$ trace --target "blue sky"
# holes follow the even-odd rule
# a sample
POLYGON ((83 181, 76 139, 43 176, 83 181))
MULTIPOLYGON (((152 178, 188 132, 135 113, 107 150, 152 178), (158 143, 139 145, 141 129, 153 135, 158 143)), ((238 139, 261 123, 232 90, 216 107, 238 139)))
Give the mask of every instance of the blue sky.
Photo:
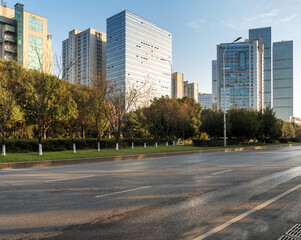
MULTIPOLYGON (((272 26, 272 41, 294 40, 294 115, 301 118, 301 14, 301 0, 264 0, 258 1, 226 0, 168 0, 154 0, 150 1, 136 0, 87 0, 83 1, 71 0, 54 0, 50 1, 40 0, 22 0, 26 10, 48 18, 48 30, 53 36, 53 51, 55 55, 61 56, 61 42, 68 37, 68 32, 75 28, 84 30, 90 27, 106 32, 106 18, 126 9, 155 23, 173 34, 173 70, 184 73, 184 79, 199 83, 199 92, 211 92, 211 60, 216 59, 216 45, 222 42, 230 42, 239 37, 248 38, 248 29, 272 26)), ((13 7, 16 2, 7 0, 8 7, 13 7)))

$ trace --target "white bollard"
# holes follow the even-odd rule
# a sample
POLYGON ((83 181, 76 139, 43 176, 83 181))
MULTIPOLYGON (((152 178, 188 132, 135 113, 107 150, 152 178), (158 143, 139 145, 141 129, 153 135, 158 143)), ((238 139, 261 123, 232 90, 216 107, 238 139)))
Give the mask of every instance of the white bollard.
POLYGON ((183 145, 185 145, 185 140, 183 138, 183 145))
POLYGON ((100 142, 98 142, 98 152, 100 152, 100 142))
POLYGON ((178 145, 180 145, 179 138, 178 140, 178 145))
POLYGON ((119 145, 120 144, 116 143, 116 148, 117 152, 119 149, 119 145))
POLYGON ((73 143, 73 153, 76 154, 76 145, 77 144, 73 143))
POLYGON ((144 143, 144 148, 146 148, 146 143, 144 143))
POLYGON ((155 143, 155 147, 157 148, 158 147, 158 143, 156 141, 155 143))
POLYGON ((168 146, 168 142, 166 142, 166 146, 168 146))
POLYGON ((132 142, 132 149, 134 149, 134 142, 132 142))
POLYGON ((2 156, 6 156, 6 147, 3 143, 2 148, 2 156))
POLYGON ((175 141, 173 141, 173 145, 175 145, 175 141))
POLYGON ((39 144, 39 156, 42 156, 43 155, 42 148, 42 144, 39 144))

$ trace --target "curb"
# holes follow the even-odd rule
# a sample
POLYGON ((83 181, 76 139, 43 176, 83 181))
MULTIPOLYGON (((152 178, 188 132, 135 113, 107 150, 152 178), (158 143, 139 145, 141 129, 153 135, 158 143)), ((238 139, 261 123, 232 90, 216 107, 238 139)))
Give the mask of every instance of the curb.
POLYGON ((69 159, 53 160, 35 161, 21 162, 14 162, 0 163, 0 170, 6 170, 28 168, 37 168, 66 165, 83 164, 101 162, 113 161, 132 160, 152 158, 156 158, 176 156, 180 156, 198 154, 214 153, 227 152, 233 152, 251 150, 257 150, 273 148, 286 147, 290 147, 294 145, 290 144, 284 144, 286 145, 264 146, 247 147, 237 148, 216 149, 208 150, 195 150, 191 151, 171 152, 162 153, 140 154, 131 155, 115 156, 104 157, 82 158, 69 159))

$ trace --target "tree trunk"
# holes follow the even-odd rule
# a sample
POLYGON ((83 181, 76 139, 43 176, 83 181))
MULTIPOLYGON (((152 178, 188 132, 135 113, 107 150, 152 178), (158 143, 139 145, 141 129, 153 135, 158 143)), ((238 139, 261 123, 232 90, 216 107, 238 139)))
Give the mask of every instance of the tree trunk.
POLYGON ((46 132, 47 130, 45 125, 43 125, 43 139, 46 139, 46 132))
POLYGON ((134 149, 134 142, 132 142, 132 149, 134 149))
POLYGON ((82 125, 82 138, 86 139, 85 138, 85 127, 86 126, 82 125))

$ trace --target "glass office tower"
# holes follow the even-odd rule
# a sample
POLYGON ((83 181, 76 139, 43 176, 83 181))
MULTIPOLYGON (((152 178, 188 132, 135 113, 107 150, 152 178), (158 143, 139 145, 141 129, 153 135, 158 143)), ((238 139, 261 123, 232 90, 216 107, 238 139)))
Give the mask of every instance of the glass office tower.
POLYGON ((213 108, 213 104, 214 96, 213 94, 203 93, 198 93, 198 102, 200 103, 204 110, 205 109, 211 109, 213 108))
POLYGON ((216 109, 217 99, 217 94, 218 96, 217 91, 218 88, 217 83, 217 60, 212 60, 212 91, 213 97, 212 108, 215 109, 216 109))
MULTIPOLYGON (((106 56, 107 64, 107 80, 112 83, 116 83, 118 87, 123 88, 126 93, 131 89, 140 89, 145 86, 145 88, 150 88, 149 100, 155 97, 167 96, 171 97, 171 82, 172 46, 172 34, 153 23, 128 11, 125 10, 107 19, 107 52, 106 56)), ((141 102, 146 99, 140 99, 141 102)))
POLYGON ((293 41, 283 41, 279 42, 273 42, 273 76, 274 82, 273 86, 274 94, 274 109, 277 117, 289 121, 290 117, 293 117, 293 41))
POLYGON ((266 107, 268 106, 273 107, 273 101, 272 82, 273 84, 272 75, 272 48, 271 31, 271 27, 264 27, 266 28, 250 29, 249 32, 249 39, 256 39, 260 38, 263 40, 264 48, 264 106, 266 107))
POLYGON ((245 40, 245 42, 231 43, 224 43, 217 46, 217 62, 218 82, 217 84, 218 88, 217 93, 218 105, 218 109, 224 110, 224 104, 226 104, 226 111, 232 108, 238 107, 241 108, 251 108, 257 110, 263 109, 263 69, 264 65, 263 56, 263 43, 261 39, 254 40, 245 40), (225 92, 224 89, 224 70, 225 72, 225 92), (223 60, 223 53, 224 55, 224 63, 223 60))

